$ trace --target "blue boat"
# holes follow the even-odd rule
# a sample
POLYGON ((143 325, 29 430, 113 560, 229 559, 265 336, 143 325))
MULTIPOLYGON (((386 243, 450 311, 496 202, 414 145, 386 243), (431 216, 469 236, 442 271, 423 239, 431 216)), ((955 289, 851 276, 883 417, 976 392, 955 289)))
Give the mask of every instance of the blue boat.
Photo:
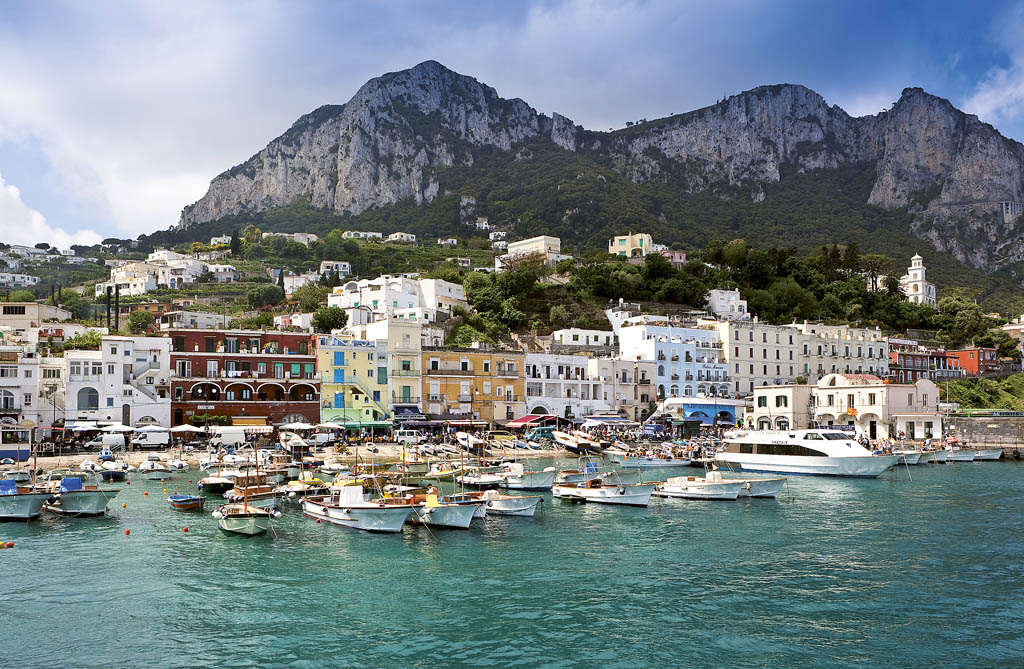
POLYGON ((168 497, 168 502, 171 509, 182 511, 202 511, 205 498, 200 495, 173 494, 168 497))

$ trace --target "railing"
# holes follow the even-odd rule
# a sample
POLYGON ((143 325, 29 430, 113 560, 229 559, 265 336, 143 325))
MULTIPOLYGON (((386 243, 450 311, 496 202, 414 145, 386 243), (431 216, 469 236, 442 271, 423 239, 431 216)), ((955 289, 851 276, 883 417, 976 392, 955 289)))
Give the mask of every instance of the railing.
POLYGON ((452 368, 446 367, 436 368, 429 368, 423 371, 428 375, 474 375, 474 371, 471 365, 470 367, 464 369, 460 367, 452 368))
POLYGON ((417 404, 421 401, 419 396, 400 396, 392 394, 392 404, 417 404))
POLYGON ((444 400, 444 396, 439 394, 432 394, 428 395, 428 401, 437 402, 442 401, 444 400))
POLYGON ((472 402, 474 398, 472 394, 458 394, 458 402, 472 402))
POLYGON ((399 369, 391 369, 391 375, 394 376, 405 377, 420 376, 422 373, 422 371, 418 369, 411 369, 407 370, 399 369))

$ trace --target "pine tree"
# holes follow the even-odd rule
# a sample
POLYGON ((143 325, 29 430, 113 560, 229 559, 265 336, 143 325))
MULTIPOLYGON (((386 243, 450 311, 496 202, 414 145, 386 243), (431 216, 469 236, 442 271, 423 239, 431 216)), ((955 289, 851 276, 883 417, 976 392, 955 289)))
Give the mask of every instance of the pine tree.
POLYGON ((283 288, 284 286, 285 268, 279 269, 277 285, 283 288))
POLYGON ((237 228, 232 230, 230 245, 230 252, 233 257, 239 257, 241 253, 240 240, 237 228))

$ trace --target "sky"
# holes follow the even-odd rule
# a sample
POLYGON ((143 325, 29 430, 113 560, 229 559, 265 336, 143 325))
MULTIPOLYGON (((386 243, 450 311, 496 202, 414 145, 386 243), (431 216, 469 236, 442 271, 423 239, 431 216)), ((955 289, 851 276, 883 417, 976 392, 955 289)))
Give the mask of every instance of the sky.
POLYGON ((761 84, 794 83, 806 85, 855 116, 876 113, 895 103, 904 87, 919 86, 994 125, 1005 135, 1024 142, 1024 0, 902 2, 771 0, 662 1, 526 0, 511 2, 316 1, 118 1, 0 0, 0 242, 12 243, 90 244, 106 237, 131 238, 176 224, 182 208, 203 196, 212 177, 252 156, 303 114, 321 105, 345 103, 367 79, 432 59, 494 87, 505 98, 520 97, 542 113, 557 112, 590 129, 603 130, 705 106, 761 84))

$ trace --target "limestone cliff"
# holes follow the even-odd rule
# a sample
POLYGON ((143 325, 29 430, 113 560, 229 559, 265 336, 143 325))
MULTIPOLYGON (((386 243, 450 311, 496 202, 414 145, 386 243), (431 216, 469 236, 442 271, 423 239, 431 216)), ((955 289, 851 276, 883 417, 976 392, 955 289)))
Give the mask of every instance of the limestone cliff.
POLYGON ((854 118, 805 87, 787 84, 755 88, 706 108, 606 133, 585 131, 563 116, 540 114, 520 99, 504 100, 493 89, 430 60, 411 69, 370 79, 347 104, 322 107, 304 116, 252 158, 213 179, 208 194, 182 212, 179 228, 231 215, 283 206, 302 196, 314 206, 353 214, 405 200, 428 201, 440 193, 439 168, 473 165, 481 150, 507 152, 509 161, 531 155, 516 148, 528 141, 544 141, 563 150, 585 152, 609 163, 635 183, 662 181, 678 184, 682 192, 716 191, 725 197, 765 198, 763 184, 781 179, 784 166, 799 170, 828 169, 854 163, 873 165, 877 175, 867 203, 889 209, 907 207, 914 215, 914 233, 974 266, 989 270, 1024 259, 1020 233, 1024 220, 1004 221, 996 202, 1024 200, 1024 147, 945 101, 915 88, 907 89, 891 109, 872 116, 854 118))

